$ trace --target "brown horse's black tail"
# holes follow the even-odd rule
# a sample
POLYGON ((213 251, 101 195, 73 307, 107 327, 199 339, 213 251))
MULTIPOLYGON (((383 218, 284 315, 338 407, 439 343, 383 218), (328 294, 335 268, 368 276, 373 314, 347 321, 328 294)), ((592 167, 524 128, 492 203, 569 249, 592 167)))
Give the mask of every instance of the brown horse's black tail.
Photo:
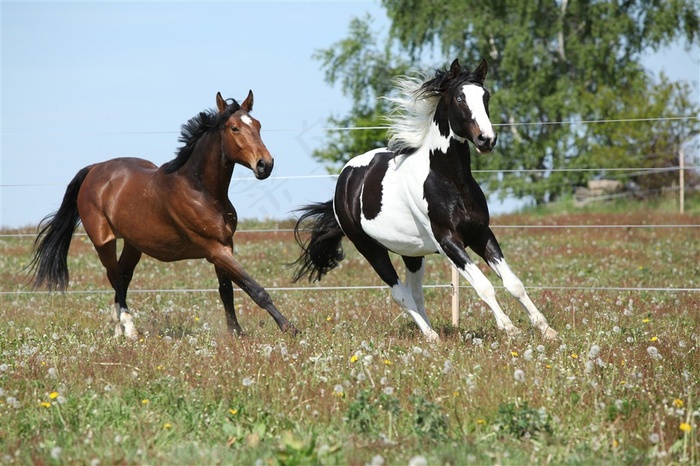
POLYGON ((34 244, 34 254, 29 267, 34 273, 34 288, 45 286, 51 291, 56 290, 64 291, 68 285, 69 277, 67 262, 67 256, 72 236, 80 220, 77 204, 78 193, 85 178, 92 167, 88 166, 79 171, 67 187, 62 203, 56 212, 47 216, 40 222, 38 235, 34 244))
POLYGON ((321 203, 314 203, 297 210, 301 214, 295 226, 294 231, 296 241, 302 249, 302 254, 293 264, 299 266, 293 278, 294 283, 308 274, 310 282, 319 280, 328 272, 337 266, 344 257, 341 241, 344 235, 335 217, 332 201, 321 203), (310 233, 310 238, 307 243, 302 237, 302 233, 310 233), (310 224, 301 226, 309 220, 310 224))

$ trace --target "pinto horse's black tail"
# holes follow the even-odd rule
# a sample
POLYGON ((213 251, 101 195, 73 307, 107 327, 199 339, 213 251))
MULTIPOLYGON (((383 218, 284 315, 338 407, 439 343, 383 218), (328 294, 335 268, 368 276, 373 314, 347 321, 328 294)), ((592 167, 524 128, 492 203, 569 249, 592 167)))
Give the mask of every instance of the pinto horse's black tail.
POLYGON ((328 272, 337 266, 344 257, 341 241, 344 235, 334 215, 333 204, 332 200, 322 203, 314 203, 297 210, 301 214, 295 226, 294 231, 296 241, 302 250, 302 255, 292 264, 299 266, 293 277, 293 283, 308 274, 310 282, 319 280, 328 272), (310 238, 307 243, 302 237, 302 233, 310 233, 310 238), (301 226, 309 219, 311 224, 301 226))
POLYGON ((64 291, 68 285, 69 277, 67 262, 67 256, 72 236, 80 220, 77 205, 77 196, 83 181, 92 167, 88 166, 79 171, 67 187, 64 197, 58 211, 45 217, 39 225, 40 230, 34 244, 34 254, 29 267, 34 273, 34 287, 39 288, 45 284, 50 291, 57 290, 64 291))

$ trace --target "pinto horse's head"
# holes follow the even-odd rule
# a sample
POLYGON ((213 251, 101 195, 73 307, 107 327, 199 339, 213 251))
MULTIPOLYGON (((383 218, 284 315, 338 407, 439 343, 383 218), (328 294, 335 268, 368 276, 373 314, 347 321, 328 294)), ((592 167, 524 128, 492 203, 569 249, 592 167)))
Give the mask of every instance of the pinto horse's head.
POLYGON ((218 111, 220 115, 230 112, 229 116, 221 127, 222 135, 222 148, 226 157, 231 161, 246 166, 252 170, 258 179, 264 179, 269 176, 273 168, 274 160, 262 140, 260 134, 261 124, 248 113, 252 111, 253 103, 252 89, 239 108, 232 112, 229 105, 218 92, 216 98, 218 111))
POLYGON ((497 142, 497 136, 490 121, 488 107, 490 95, 488 91, 484 86, 484 82, 488 68, 487 62, 483 59, 478 67, 472 72, 460 65, 456 58, 447 73, 446 79, 454 84, 448 87, 450 91, 443 95, 448 111, 448 119, 450 126, 456 135, 472 141, 479 153, 486 153, 491 151, 497 142))

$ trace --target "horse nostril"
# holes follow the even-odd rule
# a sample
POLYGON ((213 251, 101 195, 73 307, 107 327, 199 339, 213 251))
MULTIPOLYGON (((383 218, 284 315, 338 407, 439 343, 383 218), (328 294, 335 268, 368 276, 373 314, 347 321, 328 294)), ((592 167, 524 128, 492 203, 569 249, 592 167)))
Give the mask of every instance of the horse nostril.
POLYGON ((484 142, 486 138, 482 135, 484 134, 480 134, 477 136, 477 140, 480 142, 484 142))
POLYGON ((263 159, 259 159, 256 165, 257 170, 261 171, 265 170, 266 166, 266 164, 263 159))

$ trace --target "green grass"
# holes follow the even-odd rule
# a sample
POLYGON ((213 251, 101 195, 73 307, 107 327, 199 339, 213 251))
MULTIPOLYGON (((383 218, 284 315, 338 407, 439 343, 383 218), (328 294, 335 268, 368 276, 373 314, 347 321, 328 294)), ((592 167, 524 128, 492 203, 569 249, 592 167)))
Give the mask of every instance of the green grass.
MULTIPOLYGON (((130 300, 140 338, 136 341, 114 340, 109 319, 112 297, 97 258, 85 236, 75 238, 69 257, 71 280, 68 294, 30 293, 22 269, 29 259, 32 237, 0 238, 0 452, 0 464, 247 464, 279 465, 336 464, 365 465, 379 454, 388 465, 404 465, 415 456, 424 456, 430 464, 699 464, 700 384, 700 292, 626 291, 619 288, 700 288, 698 228, 544 228, 548 225, 605 224, 700 224, 699 215, 630 208, 608 213, 521 214, 496 218, 494 225, 537 224, 544 227, 495 229, 512 269, 521 277, 531 297, 562 336, 559 342, 542 342, 516 301, 508 296, 491 273, 502 306, 524 333, 512 341, 497 329, 489 310, 463 282, 460 328, 450 325, 449 288, 426 289, 426 302, 433 324, 442 337, 440 344, 427 344, 412 321, 402 315, 385 290, 273 290, 290 286, 291 271, 285 266, 298 252, 290 233, 242 233, 236 238, 236 256, 251 274, 269 289, 278 307, 302 332, 296 339, 280 333, 270 316, 237 290, 236 305, 245 337, 228 337, 213 268, 203 260, 166 264, 145 258, 136 270, 130 300)), ((321 283, 334 286, 379 285, 380 281, 347 241, 347 259, 321 283)), ((450 271, 444 259, 434 256, 428 260, 425 284, 449 284, 450 271)), ((289 222, 255 223, 240 228, 289 227, 289 222)))

